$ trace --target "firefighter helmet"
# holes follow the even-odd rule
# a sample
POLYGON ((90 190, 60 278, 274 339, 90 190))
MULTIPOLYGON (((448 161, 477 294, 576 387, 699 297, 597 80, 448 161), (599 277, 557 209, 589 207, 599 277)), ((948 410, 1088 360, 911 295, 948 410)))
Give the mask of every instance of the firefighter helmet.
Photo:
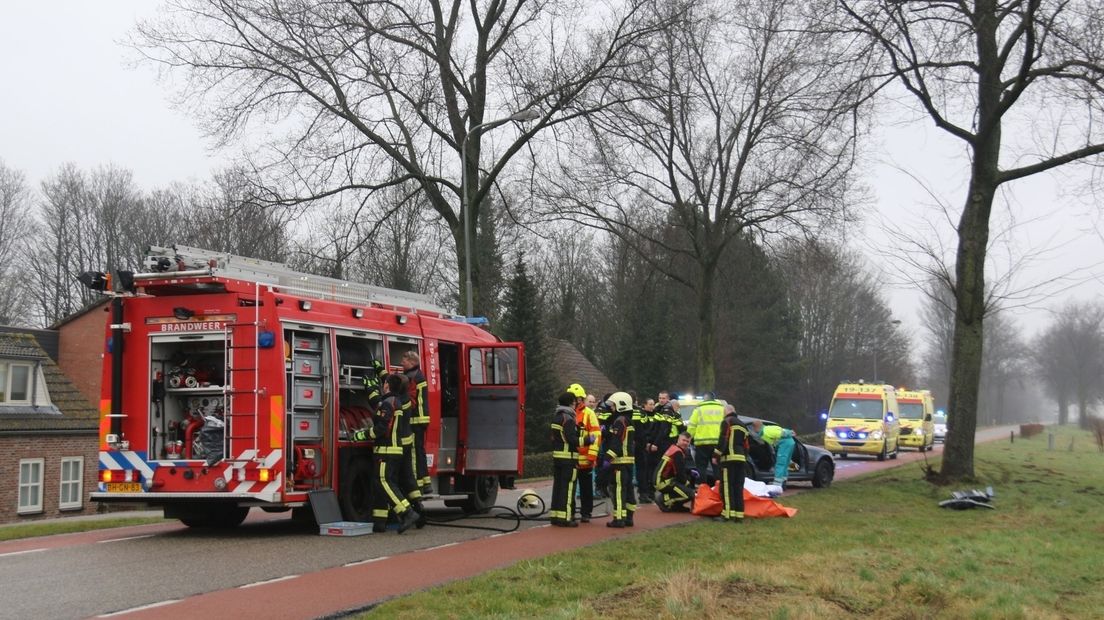
POLYGON ((586 394, 585 390, 581 385, 577 383, 573 383, 565 390, 570 393, 577 398, 585 398, 586 394))
POLYGON ((521 494, 517 501, 517 509, 520 514, 528 518, 533 518, 540 515, 544 510, 544 501, 533 489, 525 489, 521 494))
POLYGON ((530 489, 527 489, 522 491, 518 501, 520 507, 529 509, 538 507, 540 498, 534 490, 530 489))
POLYGON ((630 395, 625 392, 615 392, 609 396, 608 402, 613 410, 619 413, 631 412, 633 408, 632 399, 630 395))

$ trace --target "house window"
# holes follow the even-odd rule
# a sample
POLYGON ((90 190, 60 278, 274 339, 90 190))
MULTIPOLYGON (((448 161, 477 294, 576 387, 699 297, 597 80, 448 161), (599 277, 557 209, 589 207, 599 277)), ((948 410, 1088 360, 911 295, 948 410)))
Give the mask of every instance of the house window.
POLYGON ((19 460, 18 514, 28 514, 42 512, 43 507, 42 494, 44 459, 29 459, 19 460))
POLYGON ((59 509, 64 510, 78 509, 82 508, 83 470, 83 457, 66 457, 61 460, 60 492, 59 499, 59 509))
POLYGON ((4 362, 0 362, 0 403, 10 403, 14 404, 29 403, 31 394, 30 385, 33 367, 29 364, 4 362))

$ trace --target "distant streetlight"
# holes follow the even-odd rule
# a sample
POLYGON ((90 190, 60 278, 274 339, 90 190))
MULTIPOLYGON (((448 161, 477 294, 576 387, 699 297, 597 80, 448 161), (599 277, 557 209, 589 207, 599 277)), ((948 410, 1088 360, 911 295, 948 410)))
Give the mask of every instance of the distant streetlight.
POLYGON ((469 130, 462 140, 461 149, 462 178, 461 197, 461 208, 463 212, 465 264, 466 290, 466 300, 465 317, 473 317, 473 300, 471 270, 470 230, 470 210, 467 201, 467 139, 482 128, 500 125, 510 121, 528 121, 538 119, 541 115, 537 110, 530 108, 516 113, 506 118, 494 120, 479 124, 469 130))
MULTIPOLYGON (((878 350, 880 343, 878 339, 878 334, 876 329, 875 334, 875 344, 873 352, 873 364, 874 384, 878 383, 878 350)), ((893 319, 888 322, 891 326, 895 327, 901 324, 900 320, 893 319)))

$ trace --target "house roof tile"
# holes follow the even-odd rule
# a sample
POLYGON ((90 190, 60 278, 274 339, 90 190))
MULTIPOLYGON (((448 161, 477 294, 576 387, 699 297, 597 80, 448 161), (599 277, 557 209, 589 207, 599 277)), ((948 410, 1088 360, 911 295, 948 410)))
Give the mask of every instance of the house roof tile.
POLYGON ((96 431, 99 418, 97 410, 90 404, 37 343, 31 334, 3 333, 0 337, 0 359, 31 359, 40 363, 52 405, 51 407, 9 406, 0 405, 0 433, 55 432, 61 431, 78 432, 96 431))
POLYGON ((557 389, 562 390, 573 383, 578 383, 584 387, 588 394, 593 394, 599 398, 607 394, 617 391, 616 385, 603 373, 588 360, 576 346, 566 340, 558 339, 552 339, 553 367, 554 376, 558 384, 557 389))

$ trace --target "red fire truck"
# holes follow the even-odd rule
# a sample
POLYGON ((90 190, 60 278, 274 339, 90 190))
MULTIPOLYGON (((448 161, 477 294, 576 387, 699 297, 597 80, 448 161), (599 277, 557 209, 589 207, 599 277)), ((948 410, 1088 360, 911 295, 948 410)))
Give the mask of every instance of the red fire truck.
POLYGON ((275 512, 297 509, 308 515, 308 492, 332 488, 348 521, 370 521, 371 444, 352 440, 355 430, 369 426, 371 415, 362 381, 376 359, 397 373, 404 351, 418 351, 427 380, 430 421, 426 435, 427 461, 436 497, 475 513, 488 509, 496 500, 498 475, 517 475, 521 472, 524 425, 524 352, 521 343, 503 343, 483 329, 445 311, 422 295, 294 272, 281 264, 180 246, 150 248, 147 273, 83 274, 81 280, 94 288, 113 289, 107 330, 101 415, 98 489, 91 498, 102 503, 137 502, 164 508, 165 515, 191 526, 237 526, 252 506, 275 512))

